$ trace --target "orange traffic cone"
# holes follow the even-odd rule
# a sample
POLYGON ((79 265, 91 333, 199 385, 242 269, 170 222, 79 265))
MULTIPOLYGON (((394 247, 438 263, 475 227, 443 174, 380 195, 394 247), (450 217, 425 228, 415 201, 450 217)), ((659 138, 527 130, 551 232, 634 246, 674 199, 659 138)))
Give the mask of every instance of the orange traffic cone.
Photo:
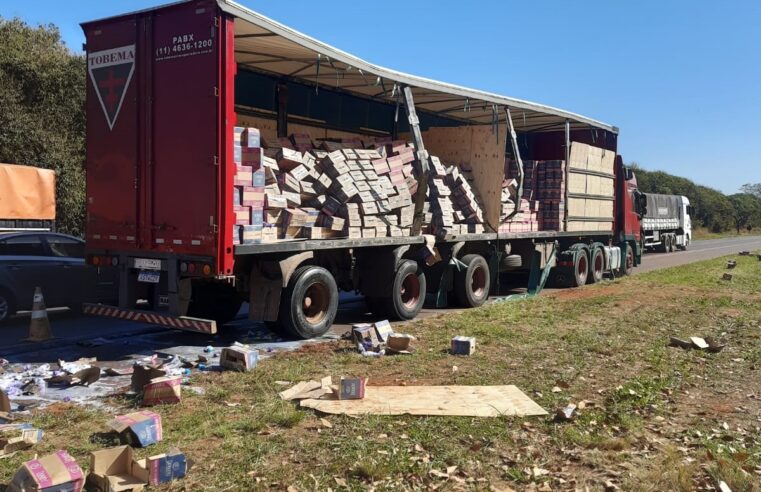
POLYGON ((39 342, 49 340, 53 337, 41 288, 37 287, 34 294, 29 333, 27 340, 39 342))

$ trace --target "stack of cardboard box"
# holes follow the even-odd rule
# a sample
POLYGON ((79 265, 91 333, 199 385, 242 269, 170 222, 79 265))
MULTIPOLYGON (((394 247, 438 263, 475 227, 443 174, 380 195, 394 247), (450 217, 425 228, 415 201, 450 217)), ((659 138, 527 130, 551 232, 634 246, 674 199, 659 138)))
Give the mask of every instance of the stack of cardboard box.
POLYGON ((561 231, 565 210, 565 161, 560 160, 540 161, 523 161, 524 173, 523 191, 519 200, 517 193, 519 175, 516 162, 507 158, 505 169, 506 177, 503 183, 501 199, 502 203, 501 220, 499 232, 561 231), (518 213, 509 219, 507 218, 515 208, 515 202, 519 203, 518 213))
MULTIPOLYGON (((283 239, 367 238, 409 236, 414 217, 413 195, 417 192, 418 183, 413 165, 416 158, 413 146, 407 142, 375 137, 314 141, 307 135, 295 134, 288 138, 263 139, 257 129, 235 127, 235 170, 233 209, 236 217, 235 244, 251 244, 271 242, 283 239)), ((443 164, 433 156, 434 167, 430 174, 424 221, 426 231, 441 235, 484 232, 482 204, 472 185, 470 170, 443 164)))
POLYGON ((470 170, 460 166, 441 163, 437 157, 432 156, 428 180, 428 198, 424 208, 424 224, 428 224, 427 232, 440 236, 485 232, 482 202, 472 184, 472 174, 470 170))

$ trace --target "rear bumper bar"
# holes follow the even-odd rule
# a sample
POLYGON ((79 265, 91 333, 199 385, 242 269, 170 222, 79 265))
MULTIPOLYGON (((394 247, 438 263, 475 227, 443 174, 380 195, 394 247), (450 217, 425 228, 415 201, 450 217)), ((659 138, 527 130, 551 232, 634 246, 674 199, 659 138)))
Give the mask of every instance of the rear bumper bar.
POLYGON ((130 309, 124 309, 106 305, 85 303, 83 306, 83 311, 86 315, 114 318, 129 321, 156 325, 168 328, 210 334, 217 334, 217 329, 216 321, 203 319, 180 316, 175 316, 156 312, 130 309))

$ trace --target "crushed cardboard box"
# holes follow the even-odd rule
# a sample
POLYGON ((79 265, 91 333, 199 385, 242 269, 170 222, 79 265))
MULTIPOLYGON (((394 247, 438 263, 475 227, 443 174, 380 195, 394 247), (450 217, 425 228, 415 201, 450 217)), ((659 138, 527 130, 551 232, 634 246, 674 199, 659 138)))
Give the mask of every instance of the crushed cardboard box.
POLYGON ((148 411, 142 411, 124 415, 116 416, 109 424, 110 428, 117 432, 124 443, 138 447, 146 447, 162 440, 163 436, 163 430, 161 418, 159 414, 148 411))
POLYGON ((292 387, 279 393, 280 398, 287 401, 296 400, 311 398, 319 398, 325 395, 333 394, 332 383, 332 379, 330 376, 326 376, 320 381, 305 381, 298 383, 292 387))
POLYGON ((149 383, 144 386, 142 404, 145 406, 152 406, 162 404, 168 404, 179 403, 181 400, 181 390, 182 376, 166 376, 157 378, 151 379, 149 383))
POLYGON ((366 386, 363 399, 338 399, 334 394, 318 398, 300 400, 300 406, 314 409, 322 413, 356 415, 430 415, 453 416, 493 417, 506 416, 530 416, 547 415, 546 411, 513 385, 503 386, 366 386))
POLYGON ((6 490, 8 492, 37 492, 50 491, 81 492, 84 484, 84 475, 76 461, 64 450, 60 450, 55 453, 25 462, 16 472, 6 490))
POLYGON ((27 449, 40 442, 44 434, 42 430, 35 428, 30 424, 26 423, 8 424, 0 425, 0 458, 8 456, 18 451, 27 449))
POLYGON ((169 452, 149 457, 141 460, 137 460, 133 469, 133 473, 149 484, 154 486, 168 483, 186 476, 189 465, 187 458, 179 449, 172 448, 169 452))
POLYGON ((259 358, 259 351, 246 345, 235 342, 232 346, 224 348, 221 352, 220 357, 220 366, 226 369, 234 370, 244 372, 249 371, 255 368, 259 358))
POLYGON ((138 492, 143 491, 147 482, 133 472, 135 467, 132 448, 126 445, 90 452, 90 470, 87 480, 88 489, 95 488, 103 492, 122 492, 127 491, 138 492))

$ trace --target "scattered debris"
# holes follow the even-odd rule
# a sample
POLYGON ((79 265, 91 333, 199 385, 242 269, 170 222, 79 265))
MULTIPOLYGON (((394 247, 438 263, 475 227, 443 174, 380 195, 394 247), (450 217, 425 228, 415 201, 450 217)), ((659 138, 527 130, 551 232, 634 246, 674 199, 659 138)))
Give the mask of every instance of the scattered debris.
POLYGON ((475 352, 476 340, 474 337, 456 336, 451 339, 451 353, 454 355, 471 355, 475 352))
POLYGON ((414 336, 406 334, 401 334, 393 333, 388 336, 386 351, 387 354, 409 354, 413 353, 409 350, 411 341, 415 340, 414 336))
POLYGON ((30 448, 41 441, 43 436, 43 431, 33 427, 27 423, 9 424, 0 425, 0 458, 8 457, 18 451, 30 448))
POLYGON ((719 481, 718 486, 719 491, 722 492, 732 492, 731 488, 728 485, 725 481, 719 481))
POLYGON ((512 384, 504 386, 366 386, 363 400, 340 400, 332 393, 319 398, 302 399, 301 406, 329 414, 366 415, 370 414, 383 415, 433 415, 495 417, 504 415, 515 416, 524 416, 547 415, 547 412, 512 384))
POLYGON ((69 492, 81 492, 84 484, 84 475, 76 461, 64 450, 60 450, 55 453, 25 462, 16 472, 7 488, 9 492, 35 491, 42 490, 65 490, 69 492))
POLYGON ((181 392, 182 376, 167 376, 152 379, 143 389, 143 397, 142 402, 144 406, 152 406, 160 404, 168 404, 179 403, 181 400, 181 392))
POLYGON ((133 449, 129 446, 125 445, 91 452, 90 457, 90 472, 87 478, 88 489, 93 488, 99 490, 116 492, 123 491, 142 491, 148 482, 135 474, 136 468, 133 456, 133 449))
POLYGON ((131 387, 132 391, 138 394, 142 393, 146 385, 153 379, 163 377, 167 375, 166 371, 161 369, 160 366, 136 363, 133 367, 133 371, 131 381, 131 387))
POLYGON ((738 252, 739 256, 748 256, 750 255, 750 251, 745 250, 738 252))
POLYGON ((606 480, 604 484, 604 488, 605 492, 612 492, 620 490, 620 486, 619 488, 612 480, 606 480))
POLYGON ((727 281, 731 281, 733 277, 732 274, 726 273, 724 273, 722 277, 722 279, 727 281))
POLYGON ((382 349, 381 344, 374 326, 368 323, 361 323, 352 325, 352 337, 357 346, 358 352, 364 355, 371 353, 380 354, 382 349))
POLYGON ((571 403, 566 406, 562 408, 557 409, 555 414, 554 421, 559 422, 565 422, 570 421, 574 419, 576 415, 577 405, 571 403))
POLYGON ((289 389, 279 393, 280 398, 288 401, 293 400, 299 400, 313 398, 320 398, 325 395, 333 394, 332 383, 332 378, 329 376, 325 376, 320 382, 316 381, 309 381, 297 383, 297 384, 289 389))
POLYGON ((103 491, 142 491, 146 485, 161 485, 186 476, 188 465, 187 460, 184 454, 175 448, 168 453, 154 456, 140 460, 135 460, 132 448, 126 445, 91 452, 90 473, 87 478, 87 485, 103 491))
POLYGON ((361 378, 351 377, 340 377, 338 397, 340 400, 359 399, 363 399, 365 395, 366 380, 361 378))
POLYGON ((124 415, 117 416, 109 424, 110 428, 117 432, 122 442, 137 447, 146 447, 162 440, 163 436, 163 429, 160 415, 156 413, 148 411, 142 411, 124 415))
POLYGON ((222 349, 220 357, 220 366, 227 369, 245 372, 252 370, 256 367, 259 357, 259 351, 248 346, 236 342, 229 347, 222 349))
POLYGON ((688 350, 691 349, 705 350, 712 353, 720 352, 725 346, 725 344, 719 344, 716 340, 709 336, 704 338, 700 337, 690 337, 689 341, 680 339, 675 337, 671 337, 668 346, 672 347, 676 347, 688 350))
POLYGON ((729 269, 733 269, 736 267, 737 263, 735 260, 728 260, 726 264, 726 268, 729 269))
POLYGON ((690 341, 691 341, 694 347, 702 350, 708 348, 709 346, 703 338, 699 337, 690 337, 690 341))
POLYGON ((171 481, 185 477, 189 466, 186 456, 178 448, 171 448, 169 452, 149 457, 135 462, 137 474, 150 485, 158 485, 171 482, 171 481))

